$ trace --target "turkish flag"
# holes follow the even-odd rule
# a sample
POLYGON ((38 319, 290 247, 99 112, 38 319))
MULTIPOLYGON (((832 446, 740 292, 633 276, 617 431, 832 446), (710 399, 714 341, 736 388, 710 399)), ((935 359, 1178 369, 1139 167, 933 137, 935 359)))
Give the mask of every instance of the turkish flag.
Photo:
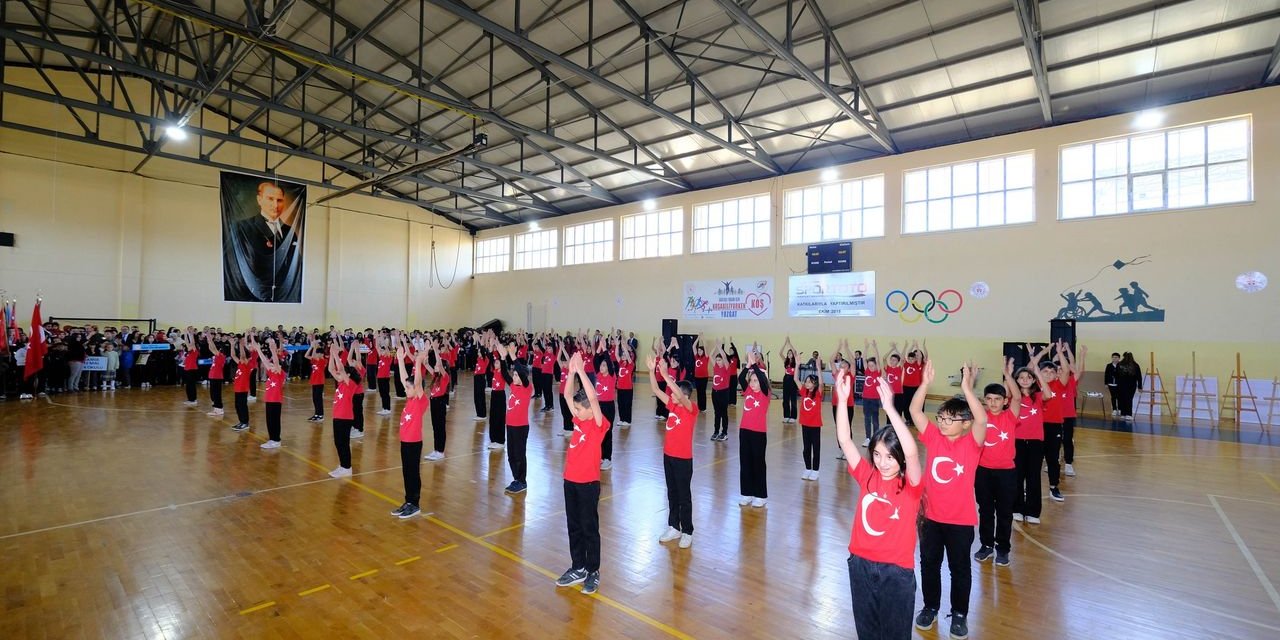
POLYGON ((33 309, 31 325, 31 334, 25 366, 24 379, 29 379, 34 376, 43 368, 45 355, 48 350, 42 325, 40 307, 41 303, 38 299, 33 309))

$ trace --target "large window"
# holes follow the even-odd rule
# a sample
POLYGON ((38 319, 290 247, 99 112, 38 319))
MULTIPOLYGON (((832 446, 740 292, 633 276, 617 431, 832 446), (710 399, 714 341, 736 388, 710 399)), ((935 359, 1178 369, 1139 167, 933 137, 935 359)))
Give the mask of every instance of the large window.
POLYGON ((770 244, 770 220, 771 208, 769 195, 759 195, 751 197, 701 204, 694 207, 693 242, 693 253, 766 247, 770 244))
POLYGON ((884 236, 884 176, 875 176, 867 178, 790 190, 785 193, 784 230, 784 244, 794 244, 884 236))
POLYGON ((1060 218, 1067 219, 1194 207, 1247 201, 1251 199, 1250 120, 1246 117, 1217 122, 1137 134, 1122 138, 1065 146, 1060 153, 1060 218))
POLYGON ((621 256, 622 260, 680 255, 683 251, 683 208, 631 215, 622 217, 622 233, 621 256))
POLYGON ((476 242, 475 273, 482 274, 508 271, 510 267, 510 236, 505 236, 482 240, 476 242))
POLYGON ((614 252, 614 221, 610 219, 564 227, 564 248, 562 265, 574 265, 612 261, 614 252))
POLYGON ((1032 152, 1017 154, 908 171, 904 178, 904 206, 902 228, 903 233, 918 233, 1034 222, 1034 205, 1033 190, 1034 164, 1032 152))
POLYGON ((517 235, 515 242, 515 270, 546 268, 556 266, 557 237, 555 228, 529 232, 517 235))

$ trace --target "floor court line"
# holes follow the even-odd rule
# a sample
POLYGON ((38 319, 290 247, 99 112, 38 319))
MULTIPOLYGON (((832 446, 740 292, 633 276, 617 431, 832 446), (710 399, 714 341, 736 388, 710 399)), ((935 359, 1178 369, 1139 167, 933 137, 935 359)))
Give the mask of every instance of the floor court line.
POLYGON ((1268 475, 1262 472, 1258 472, 1264 481, 1274 490, 1278 493, 1280 493, 1280 485, 1268 475))
POLYGON ((1209 499, 1230 534, 1266 592, 1280 613, 1280 594, 1267 576, 1225 512, 1221 507, 1216 497, 1210 494, 1209 499))

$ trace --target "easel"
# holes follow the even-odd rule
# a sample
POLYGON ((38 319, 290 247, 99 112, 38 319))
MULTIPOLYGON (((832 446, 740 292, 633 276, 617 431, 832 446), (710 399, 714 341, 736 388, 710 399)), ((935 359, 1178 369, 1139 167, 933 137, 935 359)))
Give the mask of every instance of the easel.
POLYGON ((1263 424, 1263 429, 1269 430, 1269 426, 1273 425, 1276 418, 1275 411, 1277 402, 1280 402, 1280 377, 1273 377, 1271 396, 1264 399, 1267 403, 1268 412, 1267 419, 1263 424))
POLYGON ((1160 402, 1168 411, 1167 415, 1171 418, 1176 418, 1177 414, 1176 410, 1171 406, 1168 394, 1165 389, 1161 375, 1155 364, 1154 352, 1150 352, 1150 365, 1146 375, 1145 386, 1149 395, 1144 401, 1148 408, 1148 419, 1154 419, 1154 410, 1157 405, 1155 398, 1157 393, 1162 398, 1160 402), (1155 381, 1159 381, 1159 389, 1156 388, 1155 381))
POLYGON ((1192 357, 1192 370, 1189 376, 1184 377, 1183 383, 1178 392, 1179 397, 1186 395, 1190 397, 1190 419, 1193 423, 1197 418, 1198 411, 1203 410, 1209 414, 1208 419, 1213 422, 1215 417, 1212 412, 1213 403, 1217 398, 1216 394, 1208 392, 1207 385, 1204 377, 1197 374, 1196 354, 1193 350, 1192 357), (1198 407, 1200 397, 1204 399, 1205 408, 1201 409, 1198 407), (1186 389, 1190 385, 1190 390, 1186 389))
POLYGON ((1226 389, 1222 395, 1219 411, 1220 420, 1227 421, 1225 411, 1231 411, 1233 420, 1237 426, 1241 425, 1241 416, 1244 412, 1251 411, 1256 415, 1263 430, 1269 431, 1269 425, 1262 420, 1261 414, 1258 412, 1256 398, 1253 394, 1248 381, 1246 372, 1242 369, 1240 352, 1236 352, 1236 366, 1226 385, 1226 389), (1244 409, 1242 400, 1249 399, 1252 405, 1252 409, 1244 409), (1228 398, 1233 402, 1228 407, 1228 398))

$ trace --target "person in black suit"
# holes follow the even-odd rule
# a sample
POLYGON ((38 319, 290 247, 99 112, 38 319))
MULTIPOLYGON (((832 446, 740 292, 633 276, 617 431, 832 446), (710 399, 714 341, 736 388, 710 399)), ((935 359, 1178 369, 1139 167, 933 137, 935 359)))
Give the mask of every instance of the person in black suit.
POLYGON ((234 221, 225 231, 230 236, 226 239, 224 293, 226 300, 256 302, 301 302, 302 269, 298 233, 281 218, 287 209, 286 195, 281 187, 269 180, 258 183, 256 200, 259 207, 259 215, 234 221))

